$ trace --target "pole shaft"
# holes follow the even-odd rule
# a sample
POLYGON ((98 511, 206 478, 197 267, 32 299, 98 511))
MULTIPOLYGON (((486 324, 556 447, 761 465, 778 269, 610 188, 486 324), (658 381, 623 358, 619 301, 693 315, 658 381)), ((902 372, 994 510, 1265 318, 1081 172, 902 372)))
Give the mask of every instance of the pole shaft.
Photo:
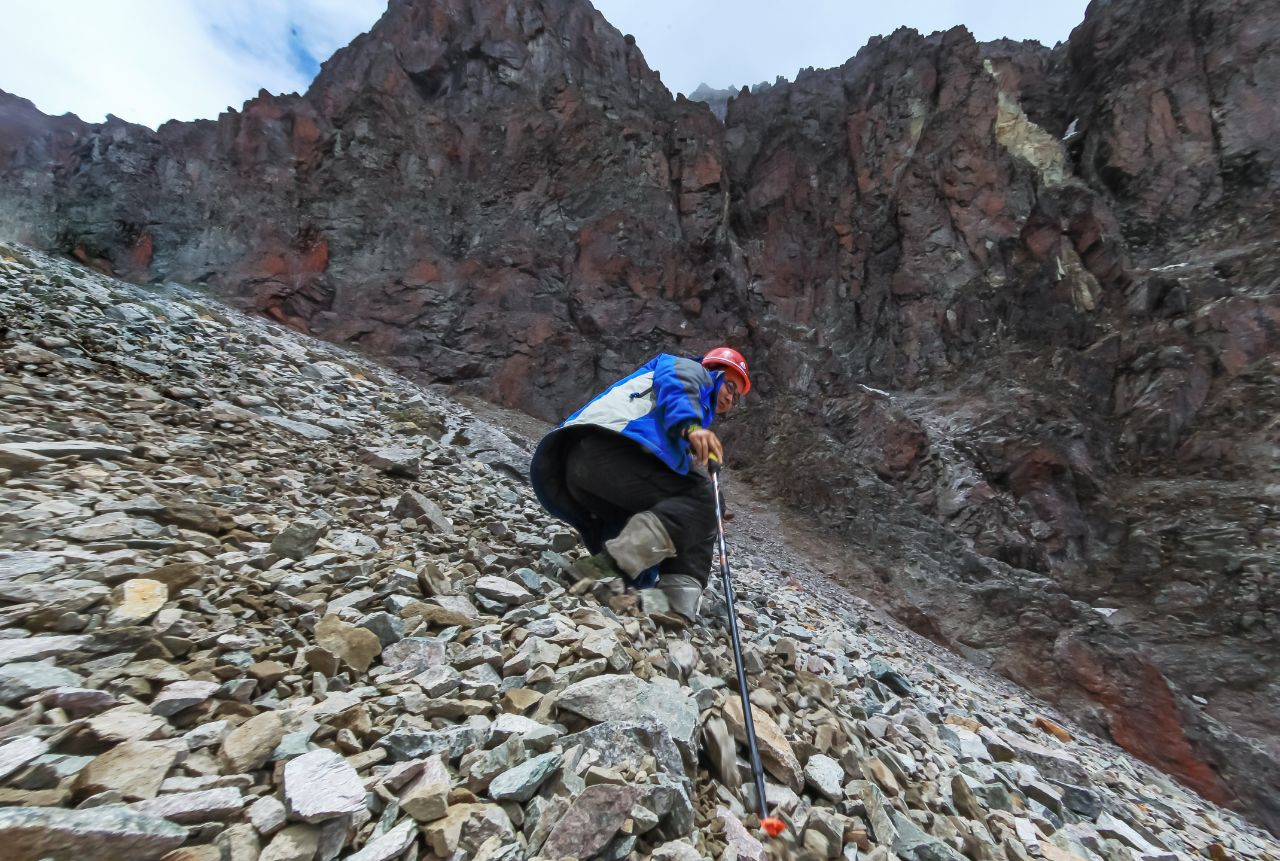
POLYGON ((764 772, 760 758, 752 713, 736 612, 735 597, 728 561, 718 476, 719 470, 711 471, 717 522, 721 573, 727 606, 727 613, 738 684, 743 708, 744 722, 756 791, 758 813, 762 820, 768 818, 764 772))

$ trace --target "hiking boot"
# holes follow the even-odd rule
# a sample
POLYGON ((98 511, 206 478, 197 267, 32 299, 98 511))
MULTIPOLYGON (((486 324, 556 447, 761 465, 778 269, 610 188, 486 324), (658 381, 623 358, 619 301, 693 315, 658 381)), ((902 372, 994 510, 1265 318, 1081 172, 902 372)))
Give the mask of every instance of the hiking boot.
POLYGON ((576 560, 572 566, 572 571, 580 581, 592 581, 625 576, 623 573, 606 551, 576 560))

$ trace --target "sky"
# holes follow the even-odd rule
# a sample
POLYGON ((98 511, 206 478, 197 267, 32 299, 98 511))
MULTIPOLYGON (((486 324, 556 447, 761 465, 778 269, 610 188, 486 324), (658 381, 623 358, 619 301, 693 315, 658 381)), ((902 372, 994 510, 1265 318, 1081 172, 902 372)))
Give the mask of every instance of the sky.
MULTIPOLYGON (((154 128, 168 119, 210 118, 255 96, 261 88, 274 93, 304 92, 319 69, 319 63, 373 25, 387 4, 381 0, 0 0, 6 38, 0 54, 0 88, 31 100, 49 114, 73 113, 97 123, 108 113, 154 128)), ((1085 0, 1036 3, 1023 0, 912 0, 896 3, 836 0, 597 0, 595 4, 620 31, 634 35, 650 66, 658 70, 671 91, 688 93, 704 81, 714 87, 752 85, 781 75, 792 79, 800 68, 839 66, 874 36, 906 25, 926 33, 964 23, 981 41, 1004 37, 1054 43, 1064 39, 1083 17, 1085 0)))

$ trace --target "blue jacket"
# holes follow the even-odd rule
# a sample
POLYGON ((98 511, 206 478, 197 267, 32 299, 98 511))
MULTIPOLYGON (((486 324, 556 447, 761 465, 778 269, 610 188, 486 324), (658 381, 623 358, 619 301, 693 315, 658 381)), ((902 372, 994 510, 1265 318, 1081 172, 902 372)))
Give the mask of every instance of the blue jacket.
POLYGON ((573 414, 561 426, 544 437, 534 453, 530 469, 531 484, 541 503, 549 512, 579 529, 590 552, 599 552, 605 540, 614 536, 590 534, 588 513, 580 510, 565 489, 565 445, 573 438, 573 430, 592 426, 619 433, 637 442, 678 474, 688 474, 692 464, 688 443, 680 434, 690 423, 706 428, 714 421, 717 395, 725 377, 722 372, 705 369, 699 359, 661 354, 630 375, 617 382, 573 414))

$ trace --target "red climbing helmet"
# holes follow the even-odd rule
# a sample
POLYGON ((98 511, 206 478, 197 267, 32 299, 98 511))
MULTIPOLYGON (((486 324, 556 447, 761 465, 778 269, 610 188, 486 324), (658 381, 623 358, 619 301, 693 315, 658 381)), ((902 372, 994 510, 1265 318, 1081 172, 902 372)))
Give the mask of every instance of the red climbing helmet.
POLYGON ((740 394, 745 394, 750 391, 751 384, 748 372, 748 366, 744 357, 737 351, 728 347, 718 347, 709 351, 702 360, 703 366, 709 368, 719 368, 732 369, 740 375, 743 381, 744 387, 740 394))

